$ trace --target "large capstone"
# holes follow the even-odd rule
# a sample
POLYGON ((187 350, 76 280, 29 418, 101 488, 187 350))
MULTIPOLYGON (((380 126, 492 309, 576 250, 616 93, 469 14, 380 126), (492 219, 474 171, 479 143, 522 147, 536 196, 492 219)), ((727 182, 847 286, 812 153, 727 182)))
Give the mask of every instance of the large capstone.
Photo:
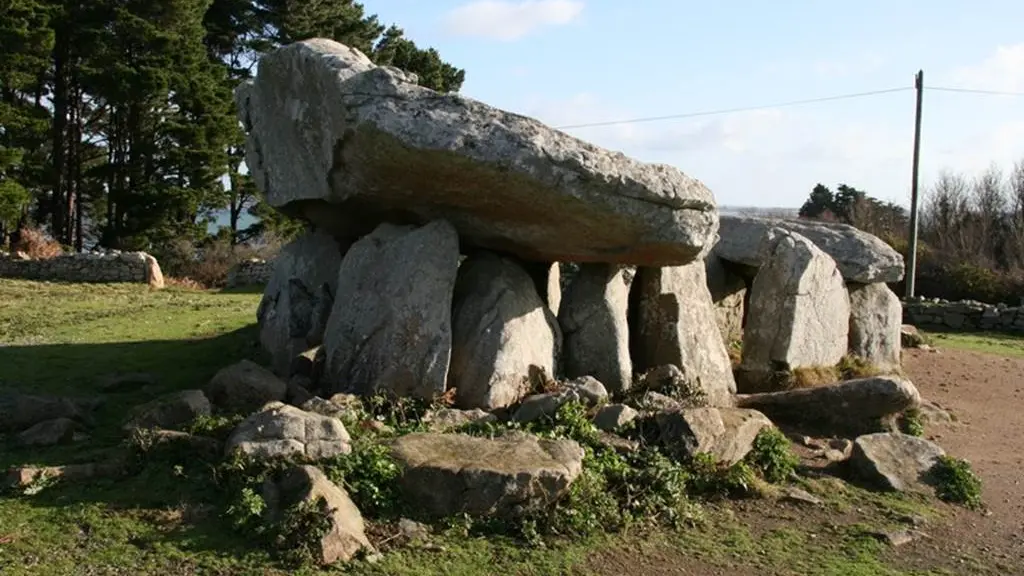
POLYGON ((902 256, 894 249, 877 237, 845 224, 814 221, 722 215, 720 219, 720 239, 713 249, 718 257, 731 262, 755 268, 764 265, 766 254, 761 251, 761 240, 771 228, 778 228, 804 236, 833 259, 845 280, 858 283, 897 282, 904 277, 904 264, 902 256))
POLYGON ((849 349, 850 353, 863 359, 872 365, 883 370, 897 370, 900 366, 902 311, 902 305, 898 296, 884 283, 879 283, 863 285, 848 283, 850 299, 849 349))
POLYGON ((564 340, 564 361, 565 375, 569 378, 592 376, 601 382, 614 394, 622 394, 628 390, 632 381, 632 365, 630 357, 627 310, 629 297, 629 283, 621 266, 598 263, 586 263, 581 265, 562 301, 558 317, 564 340))
POLYGON ((541 299, 529 274, 513 259, 482 251, 467 258, 459 268, 452 312, 453 338, 450 379, 450 387, 456 388, 456 402, 461 408, 490 410, 514 404, 528 393, 532 383, 554 376, 561 347, 561 333, 556 318, 541 299))
POLYGON ((324 339, 325 362, 322 386, 331 392, 350 392, 367 396, 378 392, 430 400, 445 392, 452 343, 451 320, 452 297, 459 260, 459 241, 455 231, 446 221, 436 221, 421 227, 382 224, 374 232, 355 243, 343 259, 339 273, 338 289, 324 339))
POLYGON ((635 369, 641 373, 665 365, 675 365, 694 378, 711 406, 729 406, 731 395, 736 392, 736 384, 726 348, 720 336, 713 305, 707 285, 704 262, 698 261, 686 266, 638 269, 632 288, 633 309, 630 330, 632 359, 635 369))
POLYGON ((321 327, 323 320, 318 317, 325 307, 328 312, 337 286, 338 273, 344 249, 334 238, 324 232, 308 232, 284 246, 275 260, 273 273, 265 288, 257 313, 260 330, 260 342, 271 358, 273 372, 284 377, 289 376, 293 358, 319 344, 323 334, 321 327))
POLYGON ((669 165, 641 163, 624 155, 594 146, 525 116, 507 112, 457 94, 441 94, 418 85, 416 77, 392 67, 377 67, 361 52, 330 40, 312 39, 281 47, 261 58, 255 79, 240 86, 236 92, 239 116, 247 133, 246 164, 270 206, 304 217, 340 236, 353 238, 366 233, 385 219, 423 223, 442 217, 453 224, 466 244, 511 253, 528 260, 673 265, 691 262, 714 242, 718 219, 714 197, 704 184, 669 165))
POLYGON ((776 228, 769 231, 764 238, 765 263, 755 277, 752 287, 746 325, 744 329, 742 369, 747 373, 770 373, 776 370, 792 370, 797 368, 835 366, 847 352, 850 305, 846 287, 834 261, 810 241, 800 235, 776 228))

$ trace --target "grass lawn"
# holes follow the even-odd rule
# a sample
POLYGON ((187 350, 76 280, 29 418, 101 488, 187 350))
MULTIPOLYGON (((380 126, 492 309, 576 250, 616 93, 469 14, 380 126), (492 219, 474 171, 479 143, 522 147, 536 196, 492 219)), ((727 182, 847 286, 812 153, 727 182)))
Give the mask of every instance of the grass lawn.
POLYGON ((1024 358, 1024 335, 1019 335, 989 332, 973 333, 949 332, 926 332, 925 335, 933 345, 940 348, 944 347, 953 348, 1017 358, 1024 358))
MULTIPOLYGON (((71 285, 0 280, 0 388, 104 400, 88 439, 69 446, 28 450, 6 439, 0 454, 0 465, 55 464, 96 461, 123 444, 120 422, 127 409, 166 391, 202 387, 218 369, 242 358, 261 359, 254 322, 259 295, 169 289, 157 292, 135 285, 71 285), (159 379, 153 388, 103 395, 96 388, 100 377, 117 372, 149 372, 159 379)), ((0 493, 0 575, 114 574, 292 574, 250 539, 236 532, 222 513, 225 504, 212 483, 210 465, 183 453, 178 459, 146 462, 136 474, 124 478, 41 486, 26 493, 0 493)), ((680 531, 619 535, 531 548, 504 538, 466 538, 455 525, 435 538, 438 547, 392 551, 376 564, 361 562, 333 569, 336 573, 404 575, 551 574, 613 574, 640 552, 664 559, 664 570, 693 561, 705 566, 745 568, 744 574, 871 575, 926 574, 900 571, 886 563, 886 551, 863 522, 885 528, 897 512, 934 513, 930 505, 902 497, 877 495, 855 488, 817 490, 828 501, 811 522, 800 513, 785 526, 760 523, 734 511, 730 502, 705 505, 705 521, 680 531)))

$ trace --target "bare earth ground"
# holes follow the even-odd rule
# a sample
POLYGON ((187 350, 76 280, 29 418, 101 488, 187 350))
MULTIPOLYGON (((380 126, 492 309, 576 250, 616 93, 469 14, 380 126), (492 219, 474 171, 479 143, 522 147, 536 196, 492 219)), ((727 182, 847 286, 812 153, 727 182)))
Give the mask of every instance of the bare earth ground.
MULTIPOLYGON (((866 568, 856 574, 887 574, 887 568, 908 572, 962 574, 1024 574, 1024 399, 1024 360, 985 353, 945 348, 935 352, 912 350, 904 351, 904 370, 925 398, 936 402, 952 412, 957 422, 926 426, 926 436, 942 445, 950 455, 968 459, 983 482, 984 511, 976 512, 953 506, 940 505, 941 516, 916 529, 925 535, 913 542, 882 553, 886 567, 866 568)), ((667 576, 672 575, 748 575, 805 573, 796 553, 789 568, 759 566, 747 556, 733 562, 696 558, 668 542, 644 542, 609 550, 592 559, 587 569, 601 575, 667 576)), ((829 527, 854 525, 878 518, 857 507, 843 512, 759 501, 731 505, 738 522, 749 527, 752 534, 771 535, 794 525, 815 534, 814 526, 821 527, 821 538, 834 538, 829 527)), ((760 553, 768 554, 769 545, 762 545, 760 553)), ((822 573, 833 573, 830 569, 818 567, 822 573)))

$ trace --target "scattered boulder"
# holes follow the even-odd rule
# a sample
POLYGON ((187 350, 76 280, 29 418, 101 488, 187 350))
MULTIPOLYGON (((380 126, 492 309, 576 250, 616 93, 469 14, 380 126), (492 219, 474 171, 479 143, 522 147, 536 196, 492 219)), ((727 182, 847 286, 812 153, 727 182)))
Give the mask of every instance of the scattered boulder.
POLYGON ((894 371, 900 368, 902 305, 899 299, 885 283, 865 284, 848 283, 850 303, 849 336, 849 353, 863 359, 873 366, 886 371, 894 371))
POLYGON ((529 392, 533 383, 544 374, 554 374, 561 348, 561 333, 555 317, 540 298, 528 273, 514 260, 487 252, 479 252, 468 257, 459 268, 452 311, 453 341, 449 386, 456 389, 456 404, 463 409, 479 408, 488 411, 514 404, 529 392))
POLYGON ((205 395, 216 407, 230 412, 247 413, 257 410, 268 402, 283 401, 287 395, 287 384, 279 378, 274 373, 250 360, 246 359, 222 369, 216 373, 207 386, 205 395))
POLYGON ((593 420, 594 424, 599 430, 607 432, 613 432, 630 424, 636 420, 639 416, 639 412, 625 404, 611 404, 603 407, 596 413, 593 420))
POLYGON ((926 344, 925 339, 916 326, 906 324, 902 324, 900 330, 901 344, 903 348, 921 348, 926 344))
POLYGON ((745 312, 745 304, 747 293, 747 286, 743 276, 732 271, 727 263, 711 252, 704 259, 708 287, 714 307, 716 321, 724 343, 727 348, 734 343, 742 340, 745 312))
POLYGON ((805 490, 792 486, 787 486, 782 489, 780 500, 796 504, 801 504, 815 506, 819 506, 823 504, 823 500, 805 490))
POLYGON ((147 439, 155 445, 163 444, 182 443, 186 445, 192 450, 208 458, 219 458, 223 452, 223 443, 217 439, 199 435, 194 435, 186 432, 162 429, 149 429, 147 432, 147 439))
POLYGON ((753 442, 761 430, 773 427, 772 421, 756 410, 705 407, 707 408, 686 408, 660 412, 655 417, 659 432, 659 442, 677 456, 690 459, 700 453, 712 454, 716 461, 731 465, 742 460, 753 447, 753 442))
POLYGON ((153 428, 172 429, 188 424, 200 416, 209 416, 212 412, 211 403, 201 390, 185 390, 164 395, 130 410, 123 427, 126 431, 138 428, 149 429, 153 428))
POLYGON ((769 229, 776 228, 804 237, 835 261, 843 278, 847 281, 865 284, 878 283, 894 283, 900 281, 904 274, 904 263, 901 255, 879 238, 849 225, 814 221, 722 215, 720 219, 719 240, 713 251, 718 257, 731 262, 757 268, 766 263, 767 254, 760 250, 761 240, 769 229))
POLYGON ((88 420, 88 416, 84 413, 79 404, 70 398, 30 395, 11 391, 9 392, 0 392, 0 432, 18 432, 31 427, 41 422, 64 418, 76 421, 88 420))
MULTIPOLYGON (((760 376, 779 370, 792 370, 805 367, 835 366, 847 353, 850 318, 850 305, 846 287, 834 261, 805 237, 779 229, 771 229, 764 238, 765 262, 754 279, 750 298, 747 324, 744 331, 741 371, 752 375, 751 382, 757 382, 760 376)), ((749 391, 750 383, 741 378, 741 387, 749 391)))
POLYGON ((323 512, 330 518, 330 528, 317 544, 318 560, 322 566, 350 560, 362 551, 375 552, 365 533, 365 527, 362 515, 345 490, 332 482, 316 467, 307 465, 290 468, 274 478, 263 482, 263 498, 268 504, 270 522, 279 522, 287 510, 305 503, 312 503, 322 499, 323 512))
POLYGON ((629 284, 625 279, 623 266, 599 263, 583 263, 561 301, 558 319, 563 335, 563 361, 566 377, 593 376, 605 384, 613 394, 619 395, 627 392, 632 382, 632 365, 630 357, 627 310, 629 297, 629 284))
POLYGON ((260 329, 260 340, 263 347, 271 356, 273 371, 286 379, 290 374, 291 362, 295 357, 317 344, 318 312, 334 301, 329 296, 336 293, 339 270, 345 246, 324 231, 309 231, 284 246, 275 260, 273 272, 266 285, 257 313, 260 329))
POLYGON ((804 426, 837 434, 877 432, 889 428, 889 420, 908 409, 917 407, 921 401, 919 392, 909 380, 896 377, 885 376, 852 380, 819 387, 766 393, 743 395, 736 396, 736 406, 761 411, 774 422, 804 426))
POLYGON ((433 433, 415 433, 399 437, 392 445, 392 452, 402 470, 400 483, 404 496, 432 515, 447 517, 463 514, 493 516, 513 516, 544 508, 561 498, 581 472, 584 449, 574 441, 563 439, 540 439, 529 434, 514 433, 492 439, 433 433))
POLYGON ((636 407, 642 411, 649 412, 656 412, 680 409, 684 407, 678 400, 657 392, 648 391, 642 394, 636 401, 636 407))
POLYGON ((715 406, 730 406, 732 394, 736 393, 736 384, 727 350, 721 339, 708 336, 719 333, 713 304, 707 284, 704 262, 699 261, 685 266, 638 269, 632 288, 633 316, 630 328, 632 357, 635 368, 641 372, 667 364, 675 365, 692 376, 702 390, 708 403, 715 406))
POLYGON ((316 396, 310 390, 313 385, 312 381, 306 376, 295 374, 287 381, 287 387, 286 402, 294 406, 301 406, 316 396))
POLYGON ((462 410, 450 408, 442 408, 435 411, 430 411, 424 416, 424 420, 428 423, 428 428, 434 432, 442 432, 475 423, 481 423, 496 422, 497 418, 495 415, 480 409, 466 410, 462 410))
POLYGON ((676 365, 669 364, 650 369, 640 377, 638 384, 638 390, 642 391, 657 392, 669 397, 682 407, 704 407, 710 404, 706 391, 701 385, 699 379, 685 372, 676 365))
POLYGON ((452 348, 451 310, 453 289, 459 264, 459 238, 451 225, 444 221, 435 221, 418 228, 383 224, 353 245, 342 261, 337 294, 324 339, 325 362, 322 386, 331 392, 350 392, 363 395, 385 392, 401 397, 414 397, 429 401, 444 393, 452 348))
POLYGON ((119 393, 140 390, 147 387, 154 387, 158 384, 158 380, 155 375, 148 373, 118 373, 108 375, 102 378, 98 384, 98 388, 101 392, 108 393, 119 393))
POLYGON ((122 475, 126 468, 124 460, 112 459, 107 461, 64 465, 60 466, 19 466, 8 469, 5 481, 6 486, 13 488, 27 488, 38 482, 45 480, 59 480, 76 482, 90 480, 98 478, 112 478, 122 475))
POLYGON ((945 451, 938 445, 928 440, 899 433, 876 433, 858 437, 854 442, 850 463, 855 471, 865 479, 887 490, 931 493, 934 480, 931 474, 940 457, 945 455, 945 451))
POLYGON ((229 437, 224 452, 229 455, 237 450, 251 456, 265 459, 292 456, 302 456, 312 459, 328 458, 341 454, 351 453, 350 437, 344 425, 339 419, 309 412, 278 402, 271 402, 239 424, 229 437))
POLYGON ((950 410, 936 402, 922 399, 920 406, 917 409, 919 417, 922 423, 935 425, 942 424, 948 424, 956 421, 956 418, 950 410))
POLYGON ((74 421, 67 418, 58 418, 41 422, 23 431, 17 435, 17 442, 24 446, 35 446, 40 447, 71 443, 74 439, 74 435, 77 425, 74 421))
POLYGON ((155 289, 162 289, 166 286, 162 271, 156 258, 148 254, 142 254, 145 268, 145 279, 150 288, 155 289))
POLYGON ((238 114, 247 133, 246 162, 257 185, 270 205, 334 231, 359 236, 394 214, 423 223, 439 217, 450 220, 467 246, 509 252, 525 259, 549 262, 616 262, 657 266, 689 263, 714 242, 718 214, 711 192, 699 181, 668 165, 643 163, 587 143, 524 116, 499 110, 456 93, 441 94, 418 85, 416 76, 391 67, 376 67, 364 53, 327 39, 309 39, 282 47, 262 57, 256 77, 235 90, 238 114))
POLYGON ((559 408, 570 402, 580 402, 589 407, 593 407, 607 401, 608 393, 600 382, 590 376, 586 376, 563 384, 563 389, 555 392, 532 395, 525 399, 513 415, 514 421, 526 423, 535 421, 545 418, 551 418, 555 416, 559 408))
POLYGON ((341 420, 344 420, 351 412, 351 406, 336 403, 331 401, 317 396, 313 396, 298 406, 301 410, 341 420))

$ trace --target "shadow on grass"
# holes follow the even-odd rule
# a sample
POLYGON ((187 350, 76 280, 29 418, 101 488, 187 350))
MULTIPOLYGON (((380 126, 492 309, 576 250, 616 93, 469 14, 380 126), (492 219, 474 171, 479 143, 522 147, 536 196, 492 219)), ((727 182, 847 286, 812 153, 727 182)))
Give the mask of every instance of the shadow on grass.
MULTIPOLYGON (((261 361, 256 325, 213 337, 181 340, 0 347, 0 388, 31 394, 102 399, 94 415, 95 424, 87 429, 88 438, 69 445, 42 449, 20 447, 10 438, 0 448, 0 469, 24 465, 54 465, 102 461, 116 455, 130 454, 121 425, 128 409, 162 394, 180 389, 203 388, 218 369, 244 358, 261 361), (153 374, 156 384, 118 393, 101 391, 100 385, 105 375, 134 372, 153 374)), ((141 539, 190 551, 206 551, 220 555, 234 551, 255 552, 253 546, 235 533, 221 514, 224 508, 214 477, 215 464, 185 450, 175 449, 138 462, 133 460, 122 477, 60 482, 31 495, 11 491, 0 497, 0 523, 25 521, 63 541, 80 529, 65 525, 69 514, 106 525, 113 532, 139 531, 141 539)))
POLYGON ((35 395, 53 395, 85 399, 98 399, 102 402, 94 414, 95 426, 88 431, 89 440, 74 445, 42 450, 9 446, 0 456, 0 467, 15 464, 62 464, 89 459, 94 451, 117 445, 124 437, 119 425, 130 408, 165 393, 186 389, 202 389, 219 369, 245 358, 262 361, 262 352, 259 346, 257 326, 253 325, 208 338, 91 344, 67 344, 0 347, 0 388, 35 395), (118 393, 105 393, 100 389, 104 377, 118 373, 147 373, 155 378, 155 384, 118 393))

